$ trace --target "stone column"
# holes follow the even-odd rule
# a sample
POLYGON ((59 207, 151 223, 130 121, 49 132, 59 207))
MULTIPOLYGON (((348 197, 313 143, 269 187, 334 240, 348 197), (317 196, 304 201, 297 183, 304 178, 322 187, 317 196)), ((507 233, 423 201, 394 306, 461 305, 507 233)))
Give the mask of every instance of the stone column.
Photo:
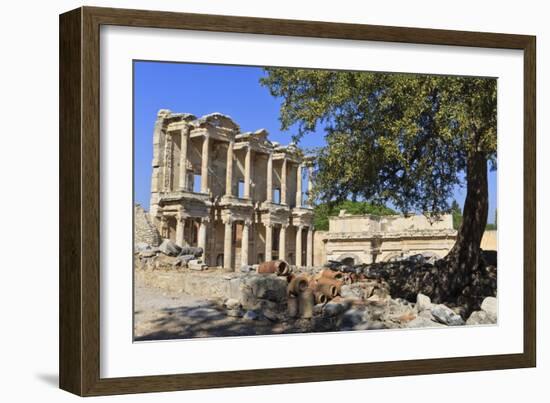
POLYGON ((207 227, 208 219, 204 216, 201 220, 198 233, 198 247, 201 247, 203 251, 203 255, 202 259, 205 264, 206 262, 206 257, 207 253, 206 242, 207 227))
POLYGON ((162 238, 168 239, 169 237, 168 228, 168 224, 167 219, 164 215, 160 217, 160 223, 161 221, 160 228, 160 234, 162 238))
POLYGON ((162 184, 161 180, 163 171, 163 167, 161 161, 161 148, 162 138, 165 136, 163 127, 165 118, 167 115, 166 111, 159 111, 155 125, 153 137, 153 149, 152 168, 151 183, 150 206, 149 212, 151 219, 155 220, 158 212, 159 191, 162 191, 162 184))
POLYGON ((251 222, 247 220, 245 220, 243 224, 242 236, 241 241, 241 265, 248 265, 249 245, 249 229, 251 222))
POLYGON ((304 226, 300 225, 297 227, 296 236, 296 266, 301 268, 302 264, 302 233, 303 227, 304 226))
POLYGON ((272 259, 272 232, 273 234, 272 228, 272 224, 265 224, 265 234, 266 232, 265 241, 265 261, 271 261, 272 259))
POLYGON ((161 155, 161 151, 162 138, 166 136, 163 128, 165 116, 164 112, 159 111, 155 125, 154 129, 153 140, 153 154, 152 165, 153 169, 151 185, 151 192, 157 192, 161 191, 161 183, 160 183, 162 171, 161 172, 162 165, 161 161, 163 156, 161 155))
POLYGON ((208 193, 208 188, 209 184, 208 179, 209 161, 210 141, 209 134, 205 134, 203 141, 202 150, 201 173, 201 193, 208 193))
POLYGON ((287 225, 281 225, 279 236, 279 259, 286 260, 286 235, 287 225))
POLYGON ((229 217, 224 220, 225 227, 224 234, 224 260, 223 265, 225 269, 232 269, 232 231, 233 225, 232 221, 229 217))
POLYGON ((247 149, 245 159, 245 164, 244 191, 244 195, 243 195, 245 199, 249 199, 250 197, 251 177, 252 173, 251 168, 252 170, 251 158, 252 160, 252 152, 253 152, 250 146, 248 146, 247 149))
POLYGON ((185 216, 181 214, 179 214, 176 218, 176 244, 181 247, 185 244, 184 238, 185 220, 185 216))
POLYGON ((164 170, 163 185, 164 191, 168 192, 172 190, 172 163, 173 151, 172 136, 167 131, 165 138, 164 161, 164 170))
POLYGON ((297 170, 297 176, 296 197, 296 207, 299 207, 298 208, 302 206, 302 165, 298 163, 297 170))
POLYGON ((268 156, 267 169, 267 174, 266 195, 266 201, 268 202, 272 202, 273 192, 272 172, 273 170, 273 155, 271 152, 268 156))
POLYGON ((309 207, 313 207, 313 200, 312 196, 313 190, 313 179, 312 181, 313 175, 313 166, 310 165, 308 168, 308 198, 307 203, 309 207))
POLYGON ((287 195, 286 197, 287 189, 287 162, 286 158, 283 158, 282 166, 281 171, 281 192, 280 194, 281 204, 287 205, 287 195))
POLYGON ((181 137, 180 160, 180 169, 179 186, 180 190, 187 190, 187 156, 188 140, 189 130, 191 129, 187 126, 181 130, 181 137))
POLYGON ((233 197, 233 188, 232 184, 233 180, 233 155, 234 141, 230 141, 228 144, 227 154, 226 169, 226 188, 225 195, 229 197, 233 197))
POLYGON ((311 267, 313 266, 313 230, 312 226, 309 226, 308 229, 307 235, 306 256, 306 266, 311 267))

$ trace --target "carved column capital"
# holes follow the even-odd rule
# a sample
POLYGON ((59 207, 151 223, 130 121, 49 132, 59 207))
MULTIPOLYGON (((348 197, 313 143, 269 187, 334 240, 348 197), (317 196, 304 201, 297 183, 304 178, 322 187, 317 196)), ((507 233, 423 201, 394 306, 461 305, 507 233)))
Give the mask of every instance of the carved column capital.
POLYGON ((176 220, 182 222, 180 221, 185 221, 186 219, 190 217, 189 214, 183 211, 179 211, 176 216, 176 220))

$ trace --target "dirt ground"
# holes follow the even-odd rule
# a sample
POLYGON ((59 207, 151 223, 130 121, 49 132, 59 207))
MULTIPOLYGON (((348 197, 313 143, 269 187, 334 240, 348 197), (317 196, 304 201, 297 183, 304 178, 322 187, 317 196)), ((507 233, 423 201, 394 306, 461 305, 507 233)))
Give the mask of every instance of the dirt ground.
POLYGON ((135 290, 134 323, 134 337, 136 341, 179 339, 186 338, 236 336, 293 333, 303 331, 298 323, 272 322, 264 318, 253 320, 237 317, 228 316, 226 310, 222 305, 223 301, 209 300, 183 293, 166 291, 158 288, 145 287, 141 284, 136 284, 135 290))

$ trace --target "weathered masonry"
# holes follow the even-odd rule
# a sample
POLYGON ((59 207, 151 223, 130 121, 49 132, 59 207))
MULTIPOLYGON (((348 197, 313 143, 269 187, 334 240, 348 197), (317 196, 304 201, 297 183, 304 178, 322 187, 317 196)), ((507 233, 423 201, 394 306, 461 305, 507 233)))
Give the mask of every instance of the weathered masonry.
POLYGON ((425 215, 413 215, 406 217, 402 215, 379 216, 371 215, 348 215, 343 209, 338 216, 329 218, 329 231, 317 231, 315 235, 316 251, 324 252, 324 256, 316 257, 314 262, 321 264, 328 260, 337 260, 350 264, 368 263, 400 259, 417 254, 431 255, 440 258, 444 257, 453 246, 456 240, 457 231, 453 229, 452 217, 449 213, 430 220, 425 215))
POLYGON ((313 214, 308 195, 312 185, 311 181, 312 163, 295 144, 284 146, 268 140, 266 130, 242 133, 237 125, 230 117, 215 113, 198 118, 190 114, 159 110, 154 131, 150 210, 151 219, 163 238, 168 238, 180 245, 201 246, 204 250, 204 262, 210 266, 222 266, 229 269, 279 258, 299 266, 313 266, 313 214))

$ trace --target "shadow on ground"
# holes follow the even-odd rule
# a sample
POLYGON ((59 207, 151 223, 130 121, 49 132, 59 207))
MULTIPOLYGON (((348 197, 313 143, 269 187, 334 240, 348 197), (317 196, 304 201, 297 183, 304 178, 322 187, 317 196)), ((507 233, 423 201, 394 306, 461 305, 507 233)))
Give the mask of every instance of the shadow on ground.
POLYGON ((227 316, 225 309, 213 303, 204 303, 198 306, 184 306, 168 308, 164 308, 156 312, 155 317, 141 318, 135 332, 135 341, 180 339, 210 337, 229 337, 255 335, 266 335, 303 332, 303 329, 299 329, 288 323, 272 322, 266 319, 250 320, 237 317, 227 316))

